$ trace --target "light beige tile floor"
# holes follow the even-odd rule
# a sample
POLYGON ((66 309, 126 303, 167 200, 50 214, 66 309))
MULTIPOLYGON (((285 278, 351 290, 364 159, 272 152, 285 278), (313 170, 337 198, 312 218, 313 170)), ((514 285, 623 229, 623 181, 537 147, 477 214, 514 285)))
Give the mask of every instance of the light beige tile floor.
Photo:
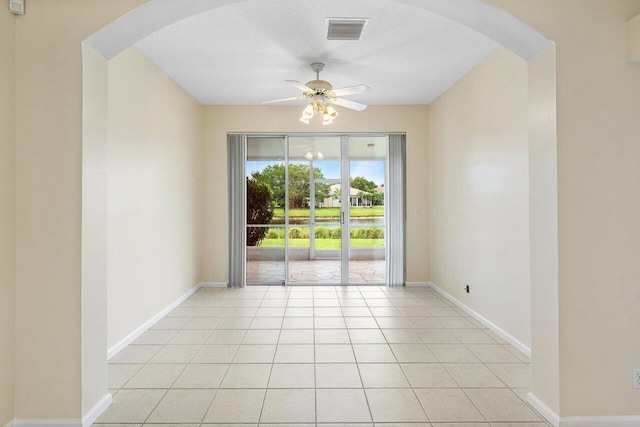
POLYGON ((464 427, 545 427, 549 425, 524 401, 530 384, 530 362, 526 356, 429 288, 409 287, 395 289, 379 286, 357 287, 263 287, 240 288, 202 288, 109 361, 109 386, 114 396, 113 403, 97 421, 95 425, 109 426, 220 427, 227 426, 349 426, 464 427))

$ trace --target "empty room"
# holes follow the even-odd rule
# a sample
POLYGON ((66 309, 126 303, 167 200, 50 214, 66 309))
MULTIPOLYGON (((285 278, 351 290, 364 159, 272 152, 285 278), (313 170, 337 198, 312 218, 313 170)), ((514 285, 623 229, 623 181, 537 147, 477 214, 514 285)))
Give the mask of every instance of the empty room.
POLYGON ((128 0, 61 1, 11 0, 0 16, 0 125, 0 355, 0 425, 5 426, 382 426, 447 427, 640 426, 640 285, 639 171, 640 151, 640 0, 295 1, 291 0, 210 1, 128 0))

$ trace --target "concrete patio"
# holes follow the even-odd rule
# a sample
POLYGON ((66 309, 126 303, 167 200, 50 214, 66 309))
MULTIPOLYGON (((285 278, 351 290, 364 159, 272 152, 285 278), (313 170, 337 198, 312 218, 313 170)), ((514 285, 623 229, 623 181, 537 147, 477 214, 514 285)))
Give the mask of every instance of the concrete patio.
MULTIPOLYGON (((289 261, 289 284, 341 284, 340 260, 303 260, 303 261, 289 261)), ((349 284, 384 284, 386 279, 386 262, 382 260, 349 260, 349 284)), ((285 261, 247 260, 247 284, 266 284, 281 283, 285 278, 285 261)))

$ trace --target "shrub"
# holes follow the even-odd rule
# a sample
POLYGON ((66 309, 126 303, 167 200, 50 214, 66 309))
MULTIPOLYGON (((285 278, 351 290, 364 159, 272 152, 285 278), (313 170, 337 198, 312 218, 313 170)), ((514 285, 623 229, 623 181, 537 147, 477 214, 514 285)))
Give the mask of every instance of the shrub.
POLYGON ((334 227, 329 227, 319 226, 315 228, 315 237, 317 238, 326 239, 331 238, 330 235, 331 235, 331 231, 334 227))
POLYGON ((307 227, 291 227, 289 231, 289 238, 292 239, 309 239, 310 237, 310 229, 307 227))
MULTIPOLYGON (((267 224, 271 223, 273 216, 273 193, 269 185, 265 183, 259 182, 251 178, 247 178, 247 224, 267 224)), ((247 227, 247 246, 259 246, 267 233, 267 229, 262 227, 247 227)))
MULTIPOLYGON (((362 227, 350 229, 350 239, 384 239, 384 228, 362 227)), ((341 239, 341 231, 340 227, 335 227, 317 226, 315 229, 315 239, 341 239)), ((289 227, 289 239, 310 239, 310 227, 289 227)), ((285 231, 284 227, 267 228, 262 228, 265 234, 265 238, 272 239, 284 239, 285 235, 285 231)))
POLYGON ((302 232, 300 228, 296 227, 291 227, 289 231, 289 238, 296 239, 300 239, 302 234, 302 232))
POLYGON ((332 227, 330 230, 329 236, 331 236, 328 238, 335 239, 340 239, 341 237, 341 231, 339 227, 332 227))
POLYGON ((284 228, 272 228, 268 229, 266 238, 271 239, 284 239, 284 228))
POLYGON ((353 239, 380 239, 384 238, 384 230, 381 228, 353 228, 350 233, 350 237, 353 239))

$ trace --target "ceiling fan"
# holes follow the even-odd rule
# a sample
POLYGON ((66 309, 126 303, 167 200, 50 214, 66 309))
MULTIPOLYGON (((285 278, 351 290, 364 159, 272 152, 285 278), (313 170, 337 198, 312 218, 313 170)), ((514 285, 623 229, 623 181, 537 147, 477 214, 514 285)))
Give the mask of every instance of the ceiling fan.
POLYGON ((322 63, 311 63, 312 70, 316 72, 316 80, 312 80, 304 84, 298 81, 292 80, 285 80, 289 83, 299 89, 303 92, 302 96, 272 100, 260 102, 266 104, 306 99, 311 101, 304 110, 300 119, 303 123, 308 124, 310 119, 317 114, 322 114, 324 125, 332 123, 334 119, 338 116, 338 112, 334 109, 332 105, 336 105, 351 109, 358 111, 362 111, 367 108, 367 105, 339 97, 366 92, 371 90, 367 85, 359 85, 335 89, 332 86, 328 81, 320 80, 319 73, 323 70, 325 65, 322 63))

